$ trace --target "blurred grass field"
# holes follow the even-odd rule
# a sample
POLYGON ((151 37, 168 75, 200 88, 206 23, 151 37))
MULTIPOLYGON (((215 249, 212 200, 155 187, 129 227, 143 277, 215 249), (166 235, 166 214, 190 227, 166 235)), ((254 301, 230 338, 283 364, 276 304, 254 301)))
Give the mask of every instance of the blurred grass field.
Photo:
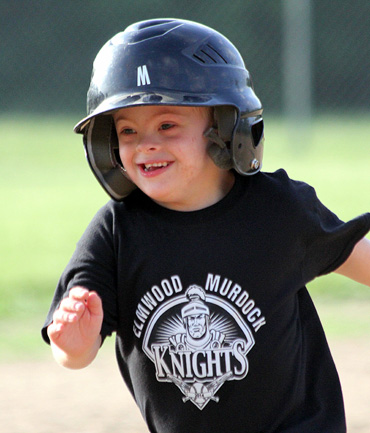
MULTIPOLYGON (((74 249, 76 243, 95 212, 109 199, 94 178, 85 160, 81 137, 72 133, 75 118, 4 116, 0 119, 0 177, 1 212, 0 219, 1 260, 0 285, 0 359, 7 353, 13 353, 20 357, 26 353, 37 353, 42 344, 39 331, 49 306, 56 283, 74 249)), ((370 210, 370 153, 369 149, 370 125, 368 116, 359 115, 316 118, 311 125, 302 125, 292 130, 282 121, 265 115, 265 131, 266 139, 263 171, 272 171, 283 166, 292 178, 302 180, 314 186, 321 200, 342 219, 347 220, 359 214, 370 210)), ((309 285, 310 291, 319 305, 328 305, 323 310, 323 321, 328 332, 334 335, 348 332, 352 334, 370 332, 369 312, 370 289, 333 274, 316 280, 309 285), (364 311, 354 312, 350 308, 360 308, 364 311)))

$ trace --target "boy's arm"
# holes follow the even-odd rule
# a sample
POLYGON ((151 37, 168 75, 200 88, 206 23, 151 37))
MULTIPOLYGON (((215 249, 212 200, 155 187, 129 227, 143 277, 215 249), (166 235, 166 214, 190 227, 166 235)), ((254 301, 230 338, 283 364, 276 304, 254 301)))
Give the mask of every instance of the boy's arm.
POLYGON ((370 286, 370 240, 365 238, 364 238, 358 242, 354 248, 351 254, 348 258, 340 267, 335 270, 335 272, 341 274, 354 280, 360 283, 370 286))
POLYGON ((73 369, 83 368, 90 364, 96 356, 101 344, 101 337, 100 332, 103 319, 103 312, 101 299, 96 292, 90 291, 82 287, 74 287, 69 291, 69 296, 62 301, 59 308, 55 312, 53 316, 53 321, 48 327, 47 331, 49 336, 54 357, 59 364, 65 367, 73 369))

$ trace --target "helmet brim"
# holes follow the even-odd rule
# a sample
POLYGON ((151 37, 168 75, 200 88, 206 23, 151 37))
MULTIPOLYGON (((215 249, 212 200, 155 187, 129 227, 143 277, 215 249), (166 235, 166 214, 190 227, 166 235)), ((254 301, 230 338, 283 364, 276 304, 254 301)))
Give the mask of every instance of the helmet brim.
MULTIPOLYGON (((133 92, 116 95, 106 99, 91 113, 75 125, 74 130, 75 133, 84 133, 91 119, 99 115, 105 115, 117 110, 134 106, 151 105, 191 106, 203 106, 208 107, 223 106, 227 105, 235 107, 236 110, 239 111, 240 104, 230 101, 229 98, 224 98, 219 95, 205 94, 194 94, 181 92, 167 91, 169 92, 152 90, 149 92, 133 92)), ((250 112, 253 113, 262 109, 261 103, 252 91, 249 100, 254 102, 254 107, 248 106, 250 112)))

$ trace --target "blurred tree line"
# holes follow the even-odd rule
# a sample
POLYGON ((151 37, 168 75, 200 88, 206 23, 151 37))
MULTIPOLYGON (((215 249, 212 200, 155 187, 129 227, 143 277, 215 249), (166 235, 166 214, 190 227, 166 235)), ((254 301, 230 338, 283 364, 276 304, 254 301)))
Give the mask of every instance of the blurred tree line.
MULTIPOLYGON (((94 57, 102 45, 112 36, 133 22, 151 18, 166 17, 175 17, 197 21, 210 26, 224 34, 238 47, 253 78, 257 93, 268 111, 280 114, 283 107, 283 39, 285 22, 282 10, 282 0, 222 0, 159 0, 62 0, 0 0, 0 40, 1 45, 0 68, 0 113, 16 112, 49 113, 71 113, 81 117, 85 112, 85 101, 94 57)), ((341 112, 349 110, 369 110, 370 68, 369 44, 370 36, 370 0, 311 0, 311 56, 312 100, 315 111, 336 110, 341 112)))

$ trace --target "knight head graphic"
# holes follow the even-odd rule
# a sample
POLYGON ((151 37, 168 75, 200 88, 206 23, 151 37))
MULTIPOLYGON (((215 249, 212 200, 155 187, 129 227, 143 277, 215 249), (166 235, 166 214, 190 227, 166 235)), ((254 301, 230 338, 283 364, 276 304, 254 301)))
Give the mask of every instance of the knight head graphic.
POLYGON ((181 317, 186 334, 183 333, 175 335, 170 338, 171 343, 178 349, 195 351, 213 347, 221 346, 224 336, 210 328, 210 310, 206 303, 206 297, 205 292, 199 285, 191 285, 186 292, 186 298, 189 300, 181 310, 181 317))
POLYGON ((196 285, 192 285, 186 290, 186 295, 189 301, 181 310, 181 315, 187 335, 186 336, 187 344, 192 347, 197 348, 204 348, 210 340, 209 320, 210 312, 208 307, 205 303, 205 294, 203 289, 196 285))

